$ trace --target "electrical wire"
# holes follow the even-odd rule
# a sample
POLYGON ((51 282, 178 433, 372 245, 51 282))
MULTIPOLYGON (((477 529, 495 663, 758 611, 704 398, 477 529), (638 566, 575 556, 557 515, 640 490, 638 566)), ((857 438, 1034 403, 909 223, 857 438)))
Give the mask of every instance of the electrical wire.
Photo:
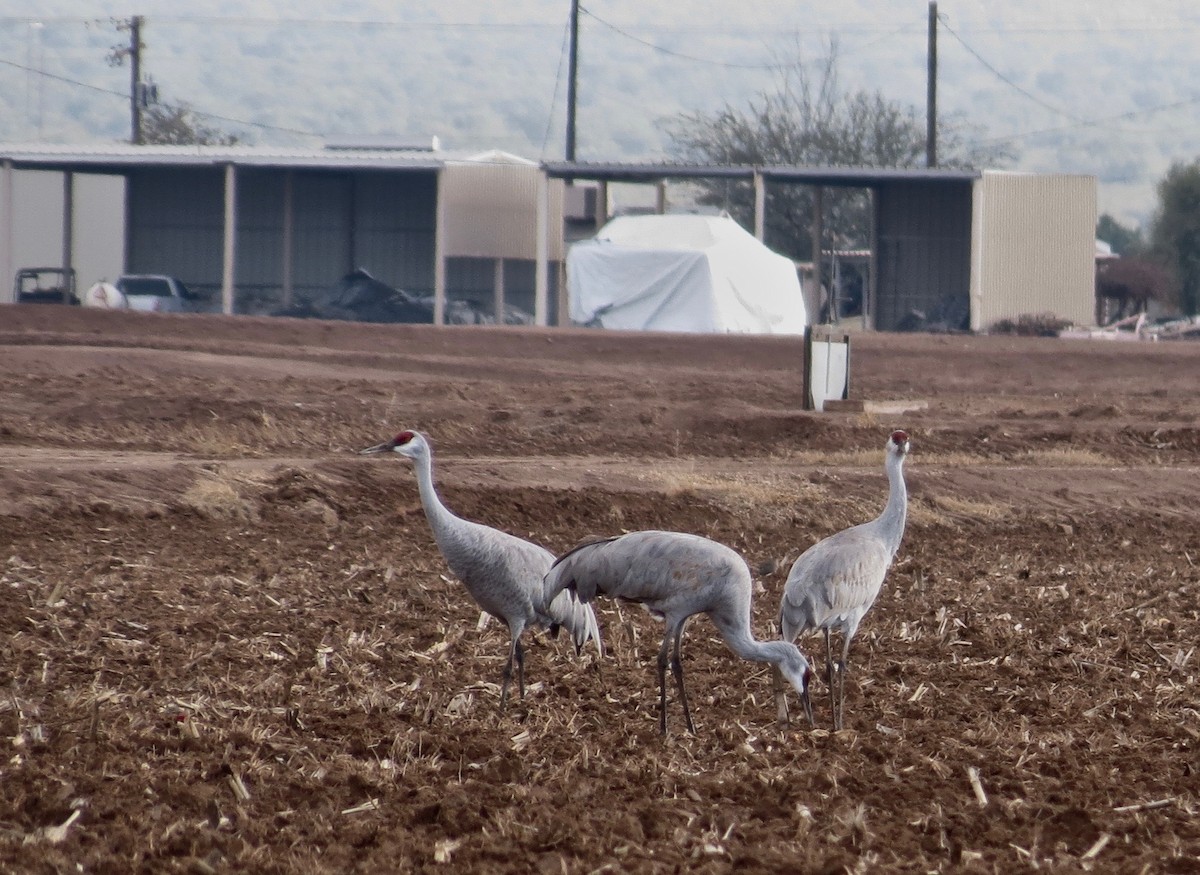
POLYGON ((1028 91, 1006 76, 985 59, 939 16, 938 24, 955 38, 969 54, 973 56, 978 62, 999 79, 1018 93, 1042 107, 1079 123, 1084 123, 1086 120, 1049 103, 1028 91))
POLYGON ((1041 129, 1005 136, 981 139, 974 142, 983 145, 1005 142, 1050 133, 1056 133, 1083 128, 1110 124, 1117 121, 1121 121, 1155 113, 1200 104, 1200 96, 1186 99, 1143 109, 1133 110, 1111 116, 1079 121, 1075 124, 1041 129))
POLYGON ((563 76, 563 68, 569 51, 570 29, 570 24, 569 20, 563 24, 563 35, 560 50, 560 54, 550 106, 547 113, 547 120, 540 153, 540 158, 545 159, 558 98, 559 91, 563 76))
POLYGON ((778 69, 778 64, 774 63, 766 64, 745 64, 730 62, 725 62, 677 52, 655 44, 636 36, 597 16, 580 4, 579 11, 591 18, 599 24, 618 34, 624 38, 649 48, 659 53, 698 63, 706 64, 733 69, 771 70, 778 69))
MULTIPOLYGON (((191 105, 178 104, 179 107, 196 116, 213 120, 255 128, 315 138, 324 138, 324 134, 233 118, 197 109, 191 105)), ((90 90, 128 100, 129 96, 127 93, 94 85, 0 58, 0 64, 73 86, 90 90)))

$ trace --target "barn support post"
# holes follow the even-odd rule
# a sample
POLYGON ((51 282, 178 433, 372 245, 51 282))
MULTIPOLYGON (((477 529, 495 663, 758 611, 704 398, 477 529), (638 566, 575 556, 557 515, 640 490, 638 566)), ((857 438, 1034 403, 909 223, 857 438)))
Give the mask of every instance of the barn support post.
POLYGON ((447 225, 446 208, 442 191, 443 169, 438 169, 436 176, 435 228, 434 253, 434 325, 443 325, 445 321, 446 287, 445 245, 447 225))
POLYGON ((534 318, 535 325, 547 326, 548 294, 549 278, 548 274, 549 232, 549 186, 546 172, 540 171, 537 178, 536 231, 535 246, 536 250, 534 318))
POLYGON ((608 182, 604 180, 597 181, 596 198, 594 208, 594 223, 597 229, 605 224, 608 218, 608 182))
POLYGON ((496 323, 500 325, 504 324, 505 294, 505 281, 504 272, 505 260, 497 257, 494 261, 493 290, 493 311, 496 323))
POLYGON ((764 242, 765 238, 765 178, 760 170, 754 169, 753 184, 755 201, 754 208, 754 235, 759 242, 764 242))
POLYGON ((0 293, 0 300, 13 302, 10 297, 16 271, 14 247, 14 170, 12 160, 6 159, 0 165, 0 282, 4 291, 0 293))
POLYGON ((281 290, 283 308, 290 307, 292 303, 294 290, 294 267, 293 263, 294 241, 294 172, 288 169, 283 175, 282 212, 281 290))
POLYGON ((69 302, 70 286, 69 278, 73 267, 74 196, 74 173, 69 170, 63 173, 62 239, 62 266, 64 273, 63 295, 64 303, 69 302))
POLYGON ((235 165, 231 162, 225 165, 222 286, 222 312, 227 315, 233 315, 235 305, 234 292, 236 241, 237 179, 235 165))
POLYGON ((880 244, 879 228, 881 223, 881 195, 879 189, 873 188, 869 190, 872 219, 870 229, 869 247, 868 278, 865 294, 862 318, 862 327, 866 330, 873 331, 877 329, 879 260, 880 244))
POLYGON ((813 209, 811 227, 811 239, 813 274, 816 298, 819 306, 821 301, 826 300, 823 287, 822 245, 823 233, 823 188, 818 185, 813 187, 813 209))
POLYGON ((569 302, 569 291, 567 287, 565 259, 556 260, 557 272, 557 311, 556 326, 565 327, 570 325, 569 302))

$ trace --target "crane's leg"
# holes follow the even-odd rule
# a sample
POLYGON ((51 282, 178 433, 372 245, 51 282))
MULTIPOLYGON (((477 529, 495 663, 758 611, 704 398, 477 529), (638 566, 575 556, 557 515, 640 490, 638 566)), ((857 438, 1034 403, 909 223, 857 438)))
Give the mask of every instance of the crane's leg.
POLYGON ((841 730, 843 726, 844 689, 848 655, 853 634, 847 629, 843 634, 843 641, 842 654, 838 666, 838 704, 835 719, 835 730, 841 730))
POLYGON ((500 707, 501 711, 505 711, 508 691, 511 681, 514 663, 517 667, 518 683, 520 696, 523 700, 525 694, 523 674, 524 652, 518 636, 513 636, 509 656, 504 668, 502 676, 502 686, 500 707))
POLYGON ((827 659, 826 662, 826 678, 829 689, 831 704, 831 713, 833 717, 835 729, 840 728, 838 725, 838 703, 836 694, 835 671, 835 665, 832 653, 830 628, 823 629, 826 648, 827 659))
POLYGON ((671 632, 669 628, 664 635, 663 641, 658 656, 657 663, 658 677, 660 689, 660 733, 666 736, 666 670, 668 662, 671 637, 671 632))
POLYGON ((519 692, 521 700, 525 698, 524 673, 524 651, 519 638, 514 639, 514 645, 517 668, 519 692))
POLYGON ((500 701, 500 708, 502 712, 505 710, 508 691, 511 679, 514 659, 514 652, 516 643, 516 639, 514 638, 510 647, 509 655, 504 667, 502 674, 502 687, 500 701))
POLYGON ((674 651, 671 663, 672 671, 677 684, 687 727, 690 733, 695 735, 696 731, 693 723, 685 690, 681 657, 681 639, 686 621, 679 623, 674 636, 674 651))

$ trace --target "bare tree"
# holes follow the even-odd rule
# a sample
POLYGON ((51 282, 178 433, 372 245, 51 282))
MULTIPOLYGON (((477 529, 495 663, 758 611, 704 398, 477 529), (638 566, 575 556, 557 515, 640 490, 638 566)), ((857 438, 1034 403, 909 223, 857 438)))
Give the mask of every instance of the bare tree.
MULTIPOLYGON (((800 60, 779 66, 776 88, 763 92, 745 106, 726 105, 715 112, 687 112, 673 121, 669 133, 678 159, 718 164, 771 164, 905 168, 923 166, 925 155, 925 117, 915 108, 887 99, 881 92, 843 91, 838 82, 837 42, 832 40, 827 56, 813 69, 800 60)), ((811 258, 812 190, 806 186, 776 184, 767 186, 767 244, 795 258, 811 258)), ((825 246, 851 248, 867 246, 869 230, 869 205, 865 190, 836 188, 824 199, 825 246)), ((938 139, 942 166, 956 168, 994 165, 1012 158, 1004 147, 971 146, 970 137, 978 132, 961 115, 951 114, 939 118, 938 139)), ((753 191, 750 182, 714 180, 698 183, 701 204, 722 207, 747 227, 753 225, 753 191)))
POLYGON ((142 141, 147 144, 174 145, 236 145, 240 137, 202 123, 195 112, 186 104, 157 103, 145 108, 142 119, 142 141))

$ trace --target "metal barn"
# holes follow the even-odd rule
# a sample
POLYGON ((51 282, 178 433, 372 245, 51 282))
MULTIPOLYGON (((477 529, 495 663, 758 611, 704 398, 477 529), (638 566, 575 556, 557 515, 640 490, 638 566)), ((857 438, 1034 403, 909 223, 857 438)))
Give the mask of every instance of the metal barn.
MULTIPOLYGON (((76 174, 114 174, 125 179, 123 272, 175 274, 195 289, 219 292, 223 312, 263 312, 330 288, 346 273, 361 266, 385 283, 415 294, 435 296, 439 322, 447 297, 473 297, 500 310, 503 301, 526 310, 542 325, 555 315, 557 271, 551 266, 562 258, 561 240, 541 229, 562 221, 562 184, 549 183, 537 164, 503 152, 457 153, 432 148, 337 148, 298 150, 205 146, 0 146, 0 216, 14 217, 12 173, 17 169, 58 171, 64 179, 63 264, 70 265, 73 234, 79 232, 70 210, 72 181, 76 174)), ((8 276, 19 266, 0 235, 0 265, 8 276)))
MULTIPOLYGON (((594 209, 604 212, 604 187, 613 182, 654 183, 663 191, 668 181, 710 178, 751 181, 756 191, 756 235, 763 239, 766 184, 865 188, 871 193, 874 220, 869 248, 869 282, 863 315, 864 327, 890 332, 935 324, 985 330, 1001 319, 1014 319, 1023 314, 1049 312, 1084 325, 1090 322, 1094 311, 1094 231, 1097 219, 1096 184, 1094 176, 934 169, 902 169, 556 162, 545 165, 552 178, 596 181, 600 188, 594 209)), ((821 227, 820 196, 813 226, 821 227)))
MULTIPOLYGON (((232 146, 0 146, 0 275, 6 288, 16 268, 11 229, 19 215, 13 202, 14 170, 53 170, 63 175, 62 264, 71 267, 76 224, 70 211, 76 174, 109 174, 124 178, 125 272, 173 274, 197 289, 219 290, 223 312, 262 312, 329 288, 346 273, 362 266, 386 284, 435 298, 435 321, 441 322, 447 298, 473 298, 499 314, 505 301, 532 313, 538 325, 565 323, 561 277, 565 233, 606 219, 609 182, 655 183, 662 209, 668 180, 714 177, 753 183, 756 194, 756 234, 763 237, 767 184, 865 188, 872 198, 874 219, 867 259, 863 327, 891 331, 941 324, 986 330, 998 321, 1030 313, 1050 313, 1086 325, 1094 312, 1094 239, 1097 185, 1093 176, 955 170, 552 162, 540 165, 503 152, 457 153, 430 147, 287 150, 232 146), (597 182, 597 197, 588 204, 571 180, 597 182), (567 197, 586 206, 563 215, 567 197)), ((820 228, 819 196, 813 226, 820 228)))

